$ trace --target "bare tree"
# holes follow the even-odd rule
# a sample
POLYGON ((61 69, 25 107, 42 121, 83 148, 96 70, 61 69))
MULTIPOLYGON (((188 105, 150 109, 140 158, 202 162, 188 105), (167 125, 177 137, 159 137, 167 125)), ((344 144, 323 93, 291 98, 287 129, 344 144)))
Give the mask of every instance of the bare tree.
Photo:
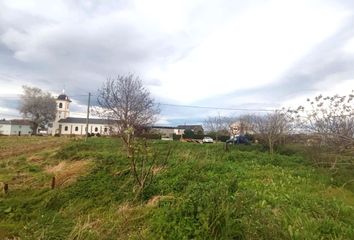
POLYGON ((146 144, 140 144, 135 138, 137 131, 142 128, 149 126, 155 121, 155 117, 159 110, 149 92, 143 85, 140 79, 131 74, 126 76, 119 76, 116 78, 108 78, 101 88, 98 92, 97 100, 101 110, 100 114, 109 119, 115 122, 115 129, 124 142, 131 165, 130 170, 135 178, 139 188, 139 193, 143 191, 146 186, 148 179, 152 178, 152 171, 153 167, 156 163, 154 159, 150 162, 149 161, 147 146, 146 144))
POLYGON ((209 117, 204 121, 203 125, 207 132, 208 132, 211 134, 215 134, 216 141, 218 141, 218 137, 221 135, 228 135, 229 133, 229 127, 232 122, 232 119, 228 117, 222 117, 219 115, 214 117, 209 117))
POLYGON ((290 116, 286 112, 281 111, 277 111, 264 115, 259 116, 254 115, 252 118, 248 116, 248 120, 250 125, 253 132, 259 136, 261 141, 267 146, 271 155, 274 153, 274 149, 277 145, 281 143, 282 138, 292 130, 293 126, 290 116))
POLYGON ((21 99, 19 109, 20 113, 26 118, 30 119, 32 123, 31 127, 34 134, 36 134, 38 127, 45 127, 47 124, 55 119, 56 111, 56 102, 49 92, 45 92, 38 88, 34 87, 23 86, 24 93, 21 95, 21 99))
MULTIPOLYGON (((299 124, 300 129, 319 137, 321 145, 325 145, 329 151, 336 153, 342 153, 354 148, 354 113, 353 106, 354 94, 349 94, 344 96, 335 95, 333 96, 327 96, 319 95, 312 99, 307 99, 307 104, 304 106, 300 106, 295 110, 290 110, 290 111, 299 124)), ((337 161, 336 157, 332 163, 332 167, 334 167, 337 161)))
MULTIPOLYGON (((98 91, 97 101, 102 110, 100 114, 115 122, 117 133, 121 136, 129 151, 130 144, 134 137, 134 133, 138 128, 151 125, 156 120, 155 117, 159 112, 159 110, 156 106, 153 99, 150 95, 150 93, 143 85, 141 80, 132 74, 125 76, 119 76, 116 78, 108 78, 101 88, 98 91)), ((128 152, 129 155, 132 154, 128 152)))

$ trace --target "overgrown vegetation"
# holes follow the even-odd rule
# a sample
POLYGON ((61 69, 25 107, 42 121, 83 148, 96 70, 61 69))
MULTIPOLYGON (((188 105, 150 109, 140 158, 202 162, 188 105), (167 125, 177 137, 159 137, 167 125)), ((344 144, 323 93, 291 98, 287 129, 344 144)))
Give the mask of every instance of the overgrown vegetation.
POLYGON ((272 159, 259 145, 245 146, 232 146, 226 153, 221 144, 204 145, 174 142, 153 141, 149 142, 161 156, 166 156, 168 149, 172 149, 166 161, 153 167, 154 177, 138 199, 132 190, 136 185, 136 181, 130 172, 130 162, 127 158, 122 144, 117 138, 91 138, 86 141, 72 141, 56 149, 41 149, 36 152, 10 156, 1 159, 0 182, 9 182, 9 194, 0 196, 0 239, 198 239, 354 239, 354 184, 346 182, 353 177, 354 171, 340 168, 334 173, 324 169, 315 167, 303 157, 301 150, 292 146, 278 150, 283 154, 275 153, 272 159), (50 189, 50 179, 54 175, 62 162, 69 164, 88 162, 84 172, 70 173, 72 180, 67 184, 50 189), (30 182, 16 182, 16 170, 32 179, 30 182))
MULTIPOLYGON (((331 96, 318 95, 313 99, 307 99, 307 104, 300 106, 295 110, 289 110, 292 114, 298 125, 302 130, 310 135, 307 144, 313 146, 313 150, 322 153, 326 153, 326 157, 324 159, 320 153, 317 159, 321 159, 320 161, 314 160, 319 165, 331 165, 332 169, 335 169, 337 164, 342 164, 341 155, 353 155, 354 151, 354 109, 353 111, 354 89, 351 94, 340 96, 338 94, 331 96)), ((350 162, 346 162, 345 164, 350 164, 350 162)))

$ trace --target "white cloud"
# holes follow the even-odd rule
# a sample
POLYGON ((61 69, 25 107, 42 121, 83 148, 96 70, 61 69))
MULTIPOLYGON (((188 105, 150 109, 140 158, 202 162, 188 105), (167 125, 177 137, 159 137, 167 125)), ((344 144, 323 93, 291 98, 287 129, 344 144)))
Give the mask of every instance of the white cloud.
POLYGON ((154 124, 157 125, 171 125, 171 123, 168 117, 166 116, 160 116, 162 115, 158 116, 158 119, 156 123, 154 124))
POLYGON ((343 51, 350 54, 354 54, 354 38, 353 38, 349 40, 343 48, 343 51))
POLYGON ((209 95, 216 95, 228 93, 236 90, 262 86, 266 85, 275 81, 297 61, 306 55, 312 48, 335 32, 347 13, 338 12, 327 5, 317 6, 308 6, 308 1, 298 1, 289 3, 288 1, 270 1, 253 8, 238 16, 218 30, 212 33, 195 49, 186 57, 175 63, 169 65, 155 74, 160 74, 159 78, 164 80, 163 91, 174 100, 185 102, 191 102, 202 99, 209 95))
MULTIPOLYGON (((352 12, 336 2, 319 0, 270 0, 238 1, 218 0, 192 0, 169 1, 164 0, 104 1, 76 1, 66 0, 50 1, 40 0, 36 1, 0 0, 0 94, 5 94, 5 87, 13 93, 20 93, 22 84, 34 85, 53 92, 59 92, 65 84, 69 95, 81 94, 90 91, 95 91, 108 76, 132 72, 141 76, 145 80, 155 97, 161 100, 178 103, 191 103, 214 98, 235 92, 249 91, 254 88, 258 89, 282 81, 282 76, 298 62, 303 60, 314 48, 335 34, 352 12), (11 76, 11 82, 6 80, 6 76, 11 76)), ((271 102, 252 93, 248 93, 255 105, 263 103, 268 106, 271 102)), ((229 98, 240 104, 247 104, 247 98, 234 95, 229 98)), ((82 101, 73 102, 75 111, 83 110, 82 101)), ((351 40, 344 49, 348 52, 354 51, 354 45, 351 40)), ((195 117, 200 116, 200 111, 187 116, 195 117)), ((325 89, 330 88, 330 83, 320 86, 325 89)), ((220 106, 227 106, 230 102, 222 102, 220 106)), ((167 118, 178 118, 177 113, 167 118)), ((168 121, 163 115, 161 121, 168 121)), ((212 101, 206 104, 213 105, 212 101)))

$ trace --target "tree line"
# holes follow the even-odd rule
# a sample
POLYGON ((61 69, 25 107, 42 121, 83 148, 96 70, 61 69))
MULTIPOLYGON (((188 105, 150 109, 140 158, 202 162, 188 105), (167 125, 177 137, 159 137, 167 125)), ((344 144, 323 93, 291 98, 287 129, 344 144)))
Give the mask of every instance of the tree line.
POLYGON ((255 136, 261 143, 267 147, 271 155, 273 154, 275 149, 284 144, 286 139, 300 137, 301 135, 304 144, 311 147, 321 153, 332 154, 336 157, 330 160, 333 168, 336 164, 338 159, 336 156, 343 154, 352 154, 354 151, 354 109, 353 111, 354 90, 351 94, 341 96, 337 94, 332 96, 324 96, 320 94, 312 99, 308 98, 304 104, 299 106, 295 109, 290 108, 277 110, 266 114, 250 114, 233 117, 226 117, 218 116, 208 117, 204 122, 204 126, 208 132, 218 136, 223 135, 227 133, 231 135, 248 132, 255 136), (237 122, 237 128, 235 133, 232 125, 237 122))

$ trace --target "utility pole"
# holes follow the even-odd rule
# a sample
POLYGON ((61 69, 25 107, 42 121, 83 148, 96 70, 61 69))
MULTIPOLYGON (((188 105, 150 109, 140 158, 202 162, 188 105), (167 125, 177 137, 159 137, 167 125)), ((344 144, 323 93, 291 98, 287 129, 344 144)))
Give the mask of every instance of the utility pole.
POLYGON ((87 111, 86 126, 86 135, 85 140, 86 142, 88 137, 89 131, 88 133, 89 128, 88 130, 89 122, 90 106, 90 102, 91 94, 89 91, 88 96, 88 100, 87 111))

